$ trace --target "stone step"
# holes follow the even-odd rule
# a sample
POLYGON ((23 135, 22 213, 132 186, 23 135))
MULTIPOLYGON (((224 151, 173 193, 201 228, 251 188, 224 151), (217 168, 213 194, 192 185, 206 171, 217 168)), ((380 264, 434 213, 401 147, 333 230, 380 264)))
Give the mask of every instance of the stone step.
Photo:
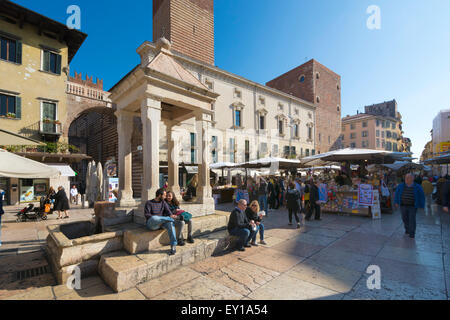
MULTIPOLYGON (((150 231, 143 226, 137 228, 135 224, 128 224, 129 229, 122 225, 124 249, 130 254, 135 254, 157 249, 170 244, 169 233, 165 230, 150 231)), ((226 229, 229 219, 230 213, 222 212, 217 212, 213 215, 198 217, 193 218, 193 228, 192 233, 193 237, 197 237, 214 232, 226 229)), ((188 226, 184 227, 183 235, 184 239, 187 239, 188 226)), ((115 228, 121 228, 116 226, 115 228)))
POLYGON ((131 255, 124 251, 115 252, 103 255, 100 260, 98 272, 104 281, 116 292, 122 292, 134 287, 139 284, 149 281, 169 272, 173 271, 177 268, 201 261, 222 250, 220 247, 220 240, 216 239, 208 239, 196 239, 195 244, 187 244, 183 247, 177 247, 177 253, 173 256, 169 256, 170 246, 165 246, 142 253, 131 255))

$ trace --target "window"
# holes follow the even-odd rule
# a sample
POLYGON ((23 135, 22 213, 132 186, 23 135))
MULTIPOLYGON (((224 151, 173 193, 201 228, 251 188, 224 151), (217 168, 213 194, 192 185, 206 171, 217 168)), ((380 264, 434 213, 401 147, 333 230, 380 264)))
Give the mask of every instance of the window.
POLYGON ((19 97, 2 94, 0 94, 0 116, 5 117, 17 118, 21 118, 21 98, 19 97))
POLYGON ((250 160, 250 142, 251 141, 247 140, 245 142, 245 162, 249 162, 250 160))
POLYGON ((217 148, 218 150, 217 136, 212 136, 212 159, 213 163, 217 163, 218 161, 218 155, 217 148))
POLYGON ((392 143, 391 142, 387 142, 386 145, 386 149, 387 151, 391 151, 392 149, 392 143))
POLYGON ((397 139, 398 137, 397 133, 394 132, 392 135, 393 139, 397 139))
POLYGON ((362 141, 362 147, 364 148, 368 148, 369 144, 369 142, 367 141, 362 141))
POLYGON ((278 157, 278 144, 274 144, 272 147, 272 156, 276 157, 277 155, 278 157))
POLYGON ((398 152, 398 147, 397 143, 393 143, 393 150, 394 152, 398 152))
POLYGON ((284 157, 287 158, 290 156, 290 147, 288 146, 284 146, 284 157))
POLYGON ((340 110, 340 106, 337 106, 337 112, 340 112, 341 108, 340 110))
POLYGON ((190 133, 191 149, 191 162, 192 164, 196 163, 196 134, 194 133, 190 133))
POLYGON ((356 126, 355 124, 350 124, 350 128, 351 130, 355 130, 356 126))
POLYGON ((351 143, 350 146, 352 148, 356 148, 356 143, 351 143))
POLYGON ((234 138, 230 138, 230 162, 235 163, 236 161, 236 156, 235 158, 236 152, 236 140, 234 138))
POLYGON ((260 142, 260 148, 258 152, 258 158, 261 158, 266 156, 267 155, 267 151, 268 147, 267 148, 267 143, 262 142, 261 144, 260 142))
POLYGON ((305 152, 306 157, 308 157, 310 154, 310 150, 308 149, 306 149, 305 152))
POLYGON ((302 74, 299 78, 299 82, 303 83, 305 80, 305 76, 303 75, 302 74))
POLYGON ((380 137, 380 131, 378 130, 376 130, 376 137, 380 137))
POLYGON ((21 64, 22 62, 22 43, 19 41, 0 36, 0 59, 7 61, 16 63, 21 64))
POLYGON ((382 138, 385 138, 385 132, 383 131, 380 133, 382 134, 382 138))
POLYGON ((308 139, 310 140, 314 139, 312 138, 313 134, 313 129, 312 127, 308 127, 308 139))
POLYGON ((385 140, 382 140, 382 148, 385 148, 386 146, 385 140))
POLYGON ((368 131, 363 131, 362 133, 362 137, 368 137, 369 133, 368 135, 368 131))
POLYGON ((259 117, 259 126, 260 130, 265 130, 265 115, 262 115, 262 113, 259 117))
POLYGON ((293 147, 292 145, 291 150, 290 152, 291 156, 296 156, 297 155, 296 151, 296 147, 294 145, 293 147))
POLYGON ((396 125, 393 121, 391 124, 391 127, 393 130, 396 129, 396 125))
POLYGON ((316 99, 316 102, 319 103, 320 103, 320 99, 319 95, 316 99))
POLYGON ((42 50, 42 58, 43 56, 42 63, 42 70, 48 72, 60 75, 61 73, 61 55, 55 53, 47 50, 42 50))
POLYGON ((53 102, 48 102, 45 101, 41 102, 41 130, 43 133, 47 133, 54 134, 59 132, 60 127, 58 127, 59 125, 55 123, 58 119, 57 106, 57 104, 53 102))
POLYGON ((314 156, 316 152, 315 153, 315 149, 312 150, 312 155, 314 156))
POLYGON ((316 79, 320 79, 320 75, 318 71, 316 74, 316 79))
POLYGON ((380 148, 380 139, 376 139, 376 147, 379 148, 380 148))
POLYGON ((278 122, 278 127, 279 135, 283 135, 284 133, 284 128, 283 121, 284 123, 283 119, 279 119, 278 122))
POLYGON ((363 129, 364 128, 368 127, 368 123, 367 122, 363 122, 362 125, 363 129))
POLYGON ((356 139, 356 133, 351 133, 350 135, 350 139, 356 139))
POLYGON ((241 110, 235 110, 235 127, 239 127, 240 128, 242 123, 241 122, 241 110))
POLYGON ((293 127, 294 133, 294 137, 297 138, 299 137, 299 125, 297 122, 296 125, 295 123, 293 127))
POLYGON ((386 138, 391 138, 392 136, 392 135, 391 131, 386 131, 386 138))
POLYGON ((376 121, 376 125, 377 127, 380 126, 380 120, 377 119, 376 121))

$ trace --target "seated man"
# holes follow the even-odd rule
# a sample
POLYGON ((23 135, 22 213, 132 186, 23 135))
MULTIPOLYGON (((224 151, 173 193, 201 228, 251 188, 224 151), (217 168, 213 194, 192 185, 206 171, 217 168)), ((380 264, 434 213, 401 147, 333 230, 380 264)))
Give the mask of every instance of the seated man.
POLYGON ((158 230, 162 227, 167 230, 170 238, 171 250, 169 255, 175 255, 176 251, 177 242, 175 234, 174 219, 177 217, 173 215, 167 204, 165 200, 166 196, 166 191, 163 189, 159 189, 156 193, 156 198, 147 202, 144 210, 145 216, 147 220, 146 225, 149 230, 154 231, 158 230))
POLYGON ((231 213, 228 225, 228 231, 230 235, 239 237, 238 250, 241 251, 245 251, 245 248, 250 248, 251 246, 248 242, 255 236, 257 228, 255 222, 251 223, 248 219, 245 213, 247 206, 247 202, 244 198, 238 202, 238 206, 231 213))

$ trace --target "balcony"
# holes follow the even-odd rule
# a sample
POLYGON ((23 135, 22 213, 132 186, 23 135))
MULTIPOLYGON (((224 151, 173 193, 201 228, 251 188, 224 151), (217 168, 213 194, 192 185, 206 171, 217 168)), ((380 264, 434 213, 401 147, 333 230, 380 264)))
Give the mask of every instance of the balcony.
POLYGON ((56 120, 57 121, 51 120, 43 120, 39 122, 39 132, 47 141, 52 140, 58 140, 59 138, 62 134, 62 126, 60 122, 56 120))

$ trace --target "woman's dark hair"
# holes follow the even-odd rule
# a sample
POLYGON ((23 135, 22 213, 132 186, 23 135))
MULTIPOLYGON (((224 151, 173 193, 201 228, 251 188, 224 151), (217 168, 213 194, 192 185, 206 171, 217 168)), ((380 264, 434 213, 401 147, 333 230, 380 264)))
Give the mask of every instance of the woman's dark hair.
POLYGON ((179 207, 180 203, 177 199, 175 195, 172 191, 168 191, 170 192, 167 192, 167 194, 172 194, 172 199, 171 204, 175 205, 175 206, 179 207))

